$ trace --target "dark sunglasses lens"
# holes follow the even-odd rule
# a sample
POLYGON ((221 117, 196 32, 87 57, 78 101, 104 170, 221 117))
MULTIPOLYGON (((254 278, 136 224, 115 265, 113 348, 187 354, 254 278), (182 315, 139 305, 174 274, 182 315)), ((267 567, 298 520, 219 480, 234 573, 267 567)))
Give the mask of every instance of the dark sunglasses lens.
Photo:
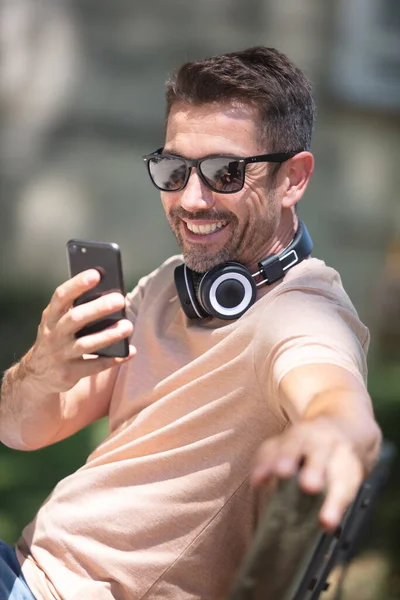
POLYGON ((179 189, 184 185, 187 175, 187 166, 182 159, 171 157, 161 157, 150 158, 149 163, 149 172, 152 179, 156 186, 162 190, 167 191, 174 191, 179 189))
POLYGON ((230 160, 229 157, 216 157, 202 161, 200 167, 202 174, 212 188, 219 192, 234 192, 240 190, 243 185, 243 177, 244 173, 243 168, 237 160, 230 160))

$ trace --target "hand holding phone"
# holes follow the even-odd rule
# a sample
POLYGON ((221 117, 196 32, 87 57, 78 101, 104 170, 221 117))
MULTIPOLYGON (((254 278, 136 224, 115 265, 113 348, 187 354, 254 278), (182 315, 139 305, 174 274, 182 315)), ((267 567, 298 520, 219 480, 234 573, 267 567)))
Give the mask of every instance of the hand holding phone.
MULTIPOLYGON (((113 243, 89 241, 72 239, 67 242, 67 252, 70 275, 72 277, 83 271, 94 268, 99 271, 101 278, 97 286, 75 299, 74 306, 78 306, 85 303, 90 302, 111 292, 118 292, 125 296, 123 278, 121 254, 118 245, 113 243)), ((76 333, 76 337, 81 337, 99 332, 125 318, 125 309, 123 308, 86 326, 76 333)), ((125 357, 129 355, 129 338, 125 338, 97 351, 96 355, 110 357, 125 357)))

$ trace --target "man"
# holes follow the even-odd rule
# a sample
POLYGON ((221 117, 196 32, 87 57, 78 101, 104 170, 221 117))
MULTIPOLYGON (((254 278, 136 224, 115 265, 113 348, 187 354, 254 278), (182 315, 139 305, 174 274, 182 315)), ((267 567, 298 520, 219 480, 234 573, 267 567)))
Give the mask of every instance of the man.
MULTIPOLYGON (((124 299, 116 293, 73 309, 73 300, 100 281, 97 270, 86 271, 59 286, 44 312, 35 344, 5 375, 0 410, 2 442, 25 451, 56 443, 103 416, 109 416, 110 435, 89 457, 85 466, 59 483, 15 547, 22 574, 17 583, 41 599, 211 599, 223 597, 252 538, 259 513, 276 477, 290 477, 302 465, 298 481, 306 492, 328 491, 320 515, 323 528, 334 529, 377 457, 381 440, 365 385, 368 333, 343 289, 337 272, 311 256, 311 242, 295 208, 305 191, 314 167, 309 149, 315 110, 307 78, 283 55, 274 49, 259 47, 184 65, 167 84, 167 122, 164 148, 144 158, 152 181, 159 188, 166 215, 184 256, 171 258, 141 282, 127 299, 128 319, 103 332, 80 338, 74 336, 81 327, 124 306, 124 299), (128 359, 87 358, 100 348, 131 335, 131 351, 128 359)), ((3 547, 3 563, 9 563, 10 547, 3 547)))

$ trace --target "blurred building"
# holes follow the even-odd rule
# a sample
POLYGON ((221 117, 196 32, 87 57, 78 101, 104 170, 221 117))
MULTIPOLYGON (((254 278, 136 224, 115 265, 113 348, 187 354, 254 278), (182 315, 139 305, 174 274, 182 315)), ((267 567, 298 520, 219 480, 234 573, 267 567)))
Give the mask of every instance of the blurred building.
POLYGON ((305 70, 314 83, 318 107, 314 147, 317 171, 299 210, 314 237, 315 253, 340 271, 346 287, 360 313, 371 328, 378 347, 382 332, 394 330, 387 316, 397 314, 400 303, 399 280, 400 209, 397 195, 400 147, 400 3, 396 0, 245 0, 204 0, 194 3, 181 0, 135 0, 0 0, 0 235, 1 281, 3 286, 28 285, 33 281, 53 286, 67 278, 65 243, 70 236, 115 241, 122 247, 126 280, 133 282, 178 249, 166 222, 156 191, 148 181, 140 156, 162 144, 164 111, 163 84, 170 71, 184 61, 259 44, 278 47, 305 70))

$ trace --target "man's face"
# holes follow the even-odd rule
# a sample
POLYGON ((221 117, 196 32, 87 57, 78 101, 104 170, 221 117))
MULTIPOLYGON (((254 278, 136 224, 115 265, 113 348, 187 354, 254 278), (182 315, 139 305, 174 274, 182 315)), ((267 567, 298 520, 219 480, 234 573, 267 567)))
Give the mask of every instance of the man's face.
MULTIPOLYGON (((195 271, 202 272, 227 261, 234 260, 249 266, 254 265, 265 256, 265 249, 271 241, 280 219, 280 203, 268 177, 272 165, 256 163, 246 166, 245 185, 238 193, 228 194, 217 193, 206 187, 193 168, 187 186, 179 192, 161 192, 161 199, 170 225, 182 250, 187 266, 195 271)), ((164 153, 178 155, 190 159, 202 158, 220 154, 228 154, 244 157, 262 154, 268 151, 260 142, 257 127, 257 114, 253 107, 233 107, 229 105, 207 105, 196 107, 181 102, 173 105, 168 120, 164 153)))

